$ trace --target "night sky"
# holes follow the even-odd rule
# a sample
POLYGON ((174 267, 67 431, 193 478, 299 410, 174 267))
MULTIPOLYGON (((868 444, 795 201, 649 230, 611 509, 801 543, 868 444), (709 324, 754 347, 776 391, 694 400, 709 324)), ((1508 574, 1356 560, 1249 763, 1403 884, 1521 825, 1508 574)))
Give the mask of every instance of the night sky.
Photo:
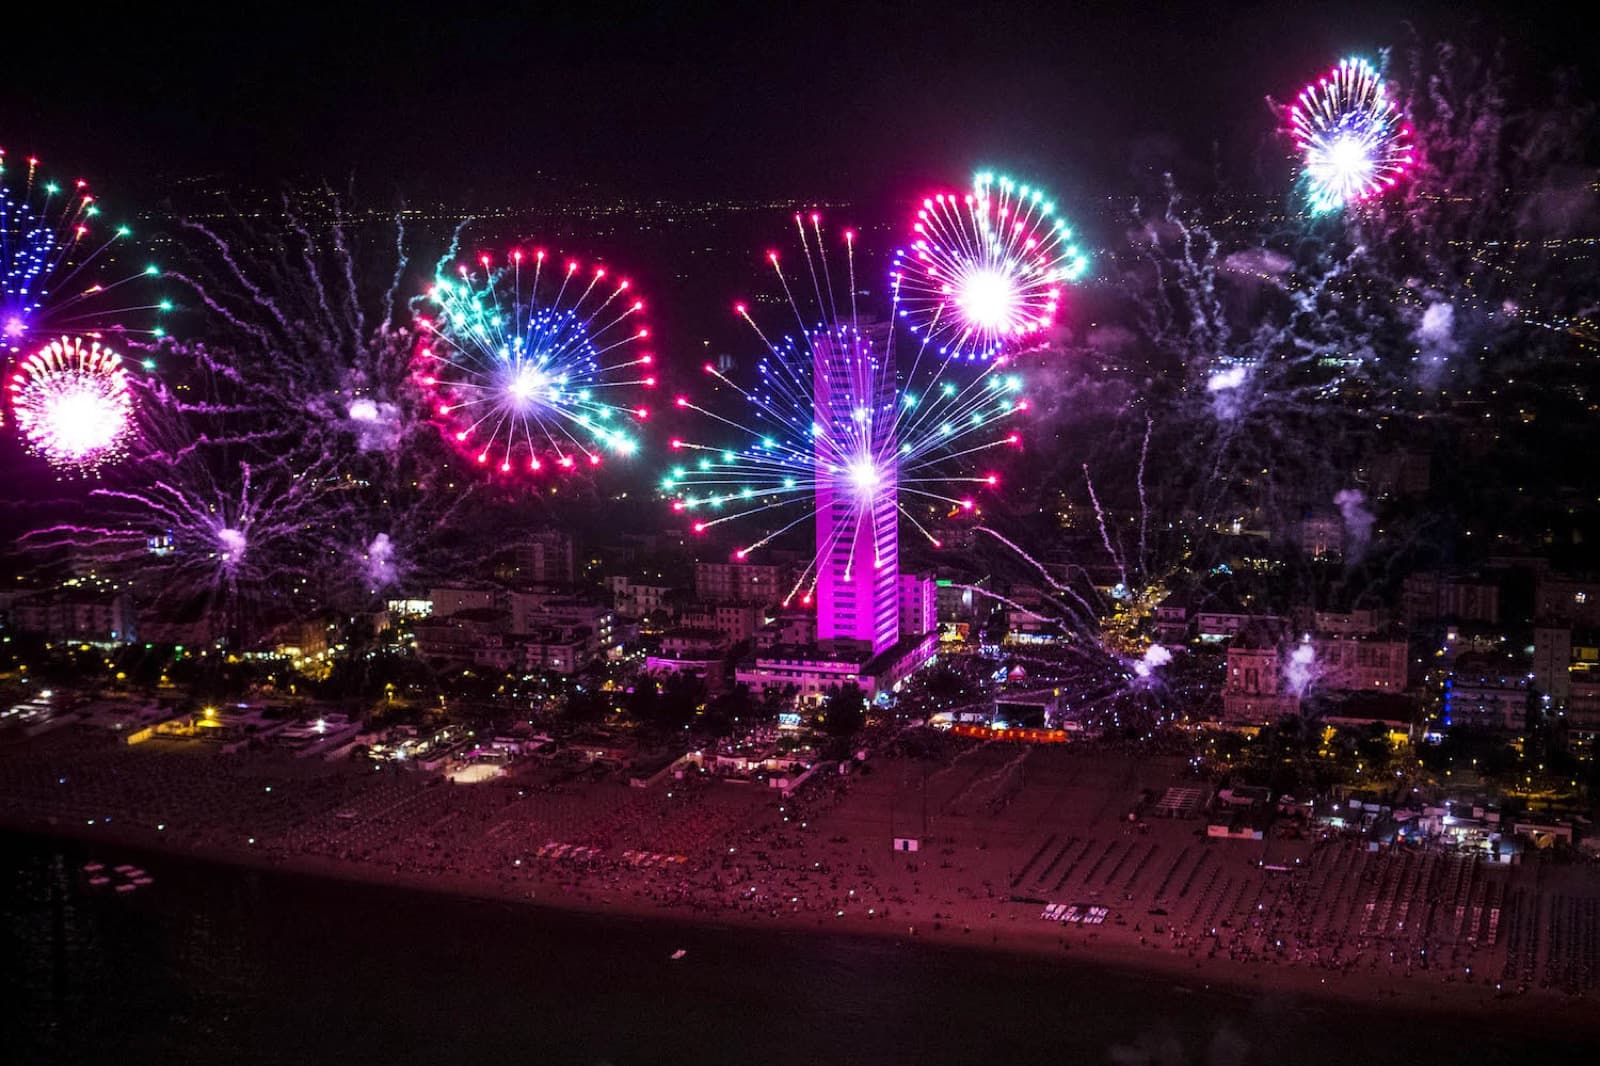
POLYGON ((94 177, 99 186, 148 197, 170 178, 207 173, 253 181, 350 180, 376 194, 486 202, 525 195, 531 172, 631 195, 873 197, 994 160, 1015 171, 1049 174, 1054 187, 1117 191, 1139 170, 1209 168, 1215 155, 1246 172, 1272 126, 1263 97, 1286 97, 1339 56, 1448 34, 1480 45, 1505 38, 1514 64, 1536 71, 1597 65, 1583 37, 1535 8, 1455 3, 1001 4, 803 5, 803 13, 705 8, 692 18, 681 4, 633 10, 609 3, 563 3, 471 16, 456 4, 395 2, 293 17, 285 5, 130 5, 106 15, 62 14, 56 42, 42 24, 26 48, 13 36, 0 67, 0 145, 94 177))

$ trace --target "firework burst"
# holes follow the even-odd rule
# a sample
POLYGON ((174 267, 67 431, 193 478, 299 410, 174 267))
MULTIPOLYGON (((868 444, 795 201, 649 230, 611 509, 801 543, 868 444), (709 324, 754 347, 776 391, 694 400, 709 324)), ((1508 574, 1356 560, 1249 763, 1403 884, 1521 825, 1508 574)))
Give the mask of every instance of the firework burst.
MULTIPOLYGON (((1105 486, 1122 498, 1123 509, 1109 511, 1087 463, 1080 469, 1090 517, 1074 544, 1036 525, 1007 534, 985 524, 976 525, 972 553, 983 560, 982 568, 1008 596, 987 587, 965 586, 973 595, 993 599, 1015 617, 1026 618, 1053 648, 1043 653, 1031 649, 1029 641, 1010 642, 1001 654, 1007 662, 1026 666, 1032 684, 1069 684, 1081 695, 1074 714, 1105 729, 1149 733, 1195 711, 1205 683, 1180 647, 1159 641, 1158 611, 1182 577, 1189 544, 1152 524, 1146 493, 1146 480, 1156 426, 1147 418, 1130 483, 1105 486), (1058 544, 1041 559, 1022 544, 1058 544)), ((1026 527, 1034 519, 1015 515, 1026 527)))
POLYGON ((1290 129, 1302 158, 1303 171, 1308 184, 1311 211, 1318 215, 1377 196, 1394 185, 1413 162, 1412 131, 1375 67, 1363 59, 1351 58, 1343 60, 1318 82, 1307 86, 1289 110, 1290 129))
POLYGON ((60 333, 89 333, 114 328, 132 333, 127 318, 135 311, 167 310, 166 303, 128 306, 114 295, 140 278, 160 273, 154 266, 127 270, 120 267, 118 250, 132 234, 126 225, 108 229, 102 222, 100 204, 82 179, 66 185, 41 177, 37 157, 13 168, 0 148, 0 346, 15 353, 32 343, 29 338, 60 333))
POLYGON ((836 298, 818 216, 796 216, 806 275, 811 278, 816 310, 804 313, 776 252, 767 255, 798 326, 796 334, 773 340, 740 303, 734 310, 757 334, 764 349, 753 384, 739 385, 710 363, 704 369, 710 377, 739 396, 743 411, 722 413, 680 396, 675 405, 713 421, 725 437, 720 443, 670 442, 683 458, 661 482, 675 509, 693 518, 696 533, 742 519, 760 530, 734 553, 739 558, 815 518, 817 529, 816 555, 789 594, 808 601, 822 560, 845 552, 844 580, 892 561, 898 519, 902 514, 935 546, 939 541, 905 504, 914 501, 957 514, 976 509, 970 487, 997 485, 998 475, 951 473, 952 461, 1019 442, 1019 435, 1003 431, 998 423, 1026 409, 1019 378, 998 358, 964 384, 944 374, 956 355, 932 352, 924 337, 905 367, 896 367, 893 317, 881 325, 863 321, 856 307, 852 232, 845 232, 847 299, 836 298))
POLYGON ((33 551, 67 547, 92 554, 106 567, 135 573, 163 617, 197 619, 203 639, 225 635, 232 641, 247 640, 264 625, 290 617, 319 591, 331 550, 329 530, 337 525, 338 497, 347 488, 325 465, 297 470, 282 462, 257 465, 228 459, 223 450, 196 439, 152 449, 137 461, 146 469, 126 487, 99 487, 89 494, 94 522, 59 525, 29 532, 22 542, 33 551))
POLYGON ((896 252, 890 278, 898 315, 913 334, 926 337, 937 353, 975 359, 989 358, 1052 325, 1058 312, 1063 284, 1081 277, 1088 267, 1087 257, 1072 241, 1072 234, 1041 190, 981 172, 967 194, 941 193, 923 200, 912 228, 915 236, 910 245, 896 252))
MULTIPOLYGON (((320 601, 344 610, 362 610, 394 588, 462 574, 487 557, 473 533, 480 522, 505 535, 504 515, 484 516, 479 478, 460 478, 460 463, 428 422, 435 396, 416 382, 417 337, 394 321, 393 312, 410 264, 406 231, 396 219, 392 258, 352 252, 352 225, 338 212, 332 226, 313 229, 288 199, 280 224, 267 226, 240 221, 222 230, 186 223, 173 278, 193 292, 196 311, 204 314, 206 343, 164 343, 165 383, 186 386, 170 395, 171 413, 216 464, 223 455, 254 464, 257 493, 284 481, 302 524, 294 542, 306 585, 320 601), (280 468, 311 472, 284 480, 270 474, 280 468)), ((153 464, 158 476, 184 464, 181 446, 153 464)))
POLYGON ((13 415, 30 449, 58 469, 88 474, 122 454, 131 435, 134 400, 120 355, 96 341, 86 347, 78 338, 60 337, 19 362, 8 384, 13 415))
POLYGON ((575 260, 553 265, 542 250, 529 255, 517 251, 499 268, 486 256, 479 258, 480 273, 459 264, 454 279, 440 275, 426 297, 436 310, 417 319, 422 336, 417 359, 417 380, 434 394, 433 410, 448 439, 479 464, 507 474, 600 465, 605 452, 626 456, 638 450, 631 425, 648 417, 648 409, 634 401, 635 389, 655 386, 649 329, 642 324, 644 305, 627 279, 612 280, 604 267, 585 267, 575 260))
POLYGON ((392 457, 428 427, 420 411, 421 392, 411 380, 412 336, 392 321, 394 299, 409 262, 404 250, 404 230, 395 224, 395 261, 387 288, 377 291, 368 279, 372 260, 357 261, 348 246, 347 224, 336 202, 333 223, 313 234, 297 208, 286 200, 280 225, 263 226, 238 221, 222 229, 181 221, 173 266, 165 275, 192 293, 189 310, 201 324, 192 332, 203 340, 166 341, 147 354, 161 358, 164 375, 183 414, 213 441, 227 439, 253 444, 264 458, 297 449, 310 456, 345 453, 351 443, 392 465, 392 457))
POLYGON ((309 562, 304 551, 308 518, 316 513, 317 478, 257 470, 242 463, 228 485, 180 467, 138 492, 109 490, 106 495, 133 505, 151 527, 146 543, 172 551, 171 576, 178 585, 227 605, 249 597, 254 591, 267 588, 275 574, 304 573, 309 562))

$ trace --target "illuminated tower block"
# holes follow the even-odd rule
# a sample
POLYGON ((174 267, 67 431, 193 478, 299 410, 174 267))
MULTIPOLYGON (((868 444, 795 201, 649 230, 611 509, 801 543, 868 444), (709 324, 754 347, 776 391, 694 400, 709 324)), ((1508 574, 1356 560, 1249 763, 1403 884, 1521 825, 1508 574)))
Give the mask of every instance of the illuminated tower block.
POLYGON ((846 639, 867 642, 876 654, 899 640, 897 476, 893 374, 867 336, 845 327, 813 337, 814 363, 813 384, 816 482, 818 640, 846 639))

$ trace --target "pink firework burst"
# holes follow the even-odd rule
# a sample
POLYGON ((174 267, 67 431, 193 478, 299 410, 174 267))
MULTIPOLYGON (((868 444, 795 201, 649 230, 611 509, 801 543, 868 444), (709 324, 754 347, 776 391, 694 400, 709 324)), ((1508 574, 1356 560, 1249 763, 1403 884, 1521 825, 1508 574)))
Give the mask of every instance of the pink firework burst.
POLYGON ((89 474, 123 454, 131 437, 134 401, 120 355, 94 341, 86 348, 80 339, 62 336, 20 361, 8 385, 17 424, 30 450, 59 469, 89 474))
POLYGON ((1363 59, 1346 58, 1318 81, 1306 87, 1289 110, 1290 131, 1301 155, 1312 214, 1327 213, 1377 196, 1396 184, 1413 162, 1414 154, 1411 129, 1375 66, 1363 59))
POLYGON ((1087 257, 1072 241, 1071 232, 1042 190, 981 172, 968 193, 941 193, 924 199, 913 224, 914 240, 896 253, 891 274, 897 313, 906 327, 945 355, 983 360, 1015 346, 1049 326, 1057 317, 1064 285, 1082 276, 1088 265, 1087 257))

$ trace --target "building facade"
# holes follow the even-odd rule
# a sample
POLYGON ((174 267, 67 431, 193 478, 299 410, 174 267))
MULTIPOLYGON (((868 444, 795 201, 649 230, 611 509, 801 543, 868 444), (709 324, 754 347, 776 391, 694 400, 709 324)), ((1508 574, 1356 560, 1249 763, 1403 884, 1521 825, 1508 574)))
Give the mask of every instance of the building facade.
POLYGON ((517 546, 515 555, 518 579, 522 581, 535 584, 570 585, 575 581, 575 552, 572 538, 560 530, 547 530, 526 536, 517 546))
POLYGON ((504 595, 501 589, 487 585, 452 584, 433 587, 430 592, 431 616, 435 618, 446 618, 465 611, 476 611, 497 609, 505 606, 504 595))
POLYGON ((663 575, 614 575, 607 578, 607 584, 613 596, 613 607, 618 614, 634 618, 641 618, 648 614, 670 609, 669 596, 679 587, 671 582, 663 575))
POLYGON ((787 568, 778 564, 756 563, 740 560, 725 562, 697 562, 695 569, 695 596, 698 601, 708 604, 754 604, 763 605, 780 602, 788 591, 785 585, 788 579, 787 568))
POLYGON ((899 629, 902 634, 908 636, 920 636, 938 629, 938 598, 935 577, 932 571, 915 573, 903 573, 899 575, 899 629))
POLYGON ((137 615, 131 597, 123 592, 93 584, 74 584, 18 598, 11 607, 12 624, 20 631, 40 634, 54 640, 88 641, 99 643, 131 643, 137 639, 137 615))

